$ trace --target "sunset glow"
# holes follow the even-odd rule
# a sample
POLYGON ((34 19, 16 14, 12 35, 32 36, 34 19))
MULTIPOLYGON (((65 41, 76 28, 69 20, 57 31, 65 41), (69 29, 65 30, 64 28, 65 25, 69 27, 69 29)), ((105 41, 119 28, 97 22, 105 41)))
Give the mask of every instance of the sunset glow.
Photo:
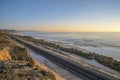
POLYGON ((102 0, 98 1, 94 0, 90 1, 90 0, 67 0, 54 0, 48 1, 35 0, 28 1, 30 0, 17 0, 19 1, 14 0, 8 1, 10 0, 1 0, 0 3, 0 14, 1 12, 0 19, 0 28, 7 29, 26 30, 44 31, 51 32, 120 32, 120 4, 119 6, 120 1, 118 0, 102 0))

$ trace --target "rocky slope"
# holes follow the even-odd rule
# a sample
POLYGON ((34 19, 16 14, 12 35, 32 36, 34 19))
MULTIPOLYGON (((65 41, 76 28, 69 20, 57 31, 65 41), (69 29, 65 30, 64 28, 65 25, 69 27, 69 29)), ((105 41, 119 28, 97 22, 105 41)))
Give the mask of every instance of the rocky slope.
POLYGON ((27 49, 23 47, 16 45, 6 34, 6 32, 0 30, 0 80, 56 80, 56 79, 53 73, 50 71, 45 70, 36 64, 35 62, 28 53, 27 49))

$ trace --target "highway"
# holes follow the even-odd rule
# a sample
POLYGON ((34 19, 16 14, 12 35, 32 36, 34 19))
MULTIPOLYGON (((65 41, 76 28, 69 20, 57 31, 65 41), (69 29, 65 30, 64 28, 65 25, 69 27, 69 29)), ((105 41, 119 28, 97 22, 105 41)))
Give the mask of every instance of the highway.
POLYGON ((59 66, 60 66, 65 69, 69 71, 75 75, 79 77, 81 77, 81 75, 85 77, 82 78, 86 77, 86 79, 84 80, 88 79, 89 80, 120 80, 120 79, 118 79, 114 77, 106 75, 101 74, 91 70, 87 69, 83 66, 82 65, 78 65, 72 62, 73 61, 65 60, 64 58, 54 55, 49 52, 46 51, 42 49, 36 45, 33 45, 28 42, 25 41, 11 36, 10 37, 23 45, 32 50, 36 52, 42 56, 46 58, 59 66))

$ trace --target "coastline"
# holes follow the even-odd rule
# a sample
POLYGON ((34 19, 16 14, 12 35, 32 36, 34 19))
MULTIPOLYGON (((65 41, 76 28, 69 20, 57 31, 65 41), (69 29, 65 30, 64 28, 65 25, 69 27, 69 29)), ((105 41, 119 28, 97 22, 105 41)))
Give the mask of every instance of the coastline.
MULTIPOLYGON (((93 59, 91 60, 90 59, 87 59, 81 56, 78 56, 74 54, 70 54, 68 52, 64 52, 57 49, 51 48, 49 47, 50 49, 53 49, 53 51, 55 50, 56 51, 63 53, 66 55, 70 56, 75 59, 76 58, 76 59, 87 63, 96 66, 96 67, 100 68, 106 71, 107 71, 114 74, 115 73, 115 74, 118 74, 118 76, 120 76, 120 72, 111 68, 107 66, 106 66, 96 61, 96 60, 93 59)), ((63 44, 63 43, 55 42, 55 41, 47 41, 57 45, 56 44, 62 46, 62 47, 67 47, 67 48, 74 48, 74 49, 77 49, 85 53, 95 53, 93 51, 87 50, 86 49, 80 47, 78 47, 74 45, 63 44)), ((117 61, 120 61, 120 60, 117 60, 117 61)), ((100 55, 100 54, 99 54, 100 55)), ((115 59, 116 60, 116 59, 115 59)))
POLYGON ((88 51, 84 49, 80 49, 80 50, 72 48, 69 46, 62 46, 64 45, 60 46, 59 44, 54 44, 56 43, 46 41, 42 39, 36 39, 29 36, 17 36, 19 35, 15 36, 18 37, 24 40, 32 42, 37 45, 43 45, 41 46, 51 47, 62 51, 69 52, 71 54, 75 54, 79 56, 81 56, 88 59, 93 60, 93 59, 97 61, 97 62, 109 67, 115 69, 119 72, 120 71, 119 66, 120 62, 115 60, 111 57, 106 57, 108 56, 101 55, 88 51), (113 63, 109 63, 111 62, 115 62, 113 63), (110 64, 110 67, 109 65, 110 64), (116 64, 118 65, 115 65, 116 64))
MULTIPOLYGON (((68 58, 69 57, 64 55, 58 54, 59 53, 51 50, 50 50, 44 46, 45 47, 41 47, 40 45, 33 44, 35 43, 29 42, 27 40, 27 44, 28 43, 35 46, 35 45, 40 47, 42 49, 46 51, 47 49, 47 52, 51 53, 55 55, 60 57, 60 55, 62 59, 63 58, 69 60, 70 58, 71 61, 72 57, 71 60, 70 57, 68 58), (52 52, 53 52, 54 53, 52 53, 52 52), (57 54, 56 55, 56 53, 57 53, 57 54)), ((104 74, 107 74, 106 72, 104 73, 103 69, 101 72, 99 69, 100 73, 102 72, 104 74)), ((109 76, 110 75, 116 77, 118 76, 113 75, 108 73, 109 76)), ((94 71, 94 69, 93 65, 91 71, 93 69, 94 71)), ((96 69, 97 70, 98 72, 98 69, 96 69)), ((81 62, 80 64, 82 64, 81 62)), ((89 67, 88 65, 87 67, 89 67)), ((20 39, 20 38, 19 37, 19 39, 20 39)), ((17 39, 16 38, 16 40, 17 40, 17 39)), ((26 42, 26 41, 25 40, 25 42, 26 42)), ((86 65, 85 64, 85 66, 86 66, 86 65)))
POLYGON ((45 41, 56 42, 62 44, 73 46, 77 47, 75 48, 80 48, 80 47, 89 51, 91 51, 101 55, 104 55, 109 57, 113 57, 113 58, 118 60, 119 59, 120 61, 120 55, 119 57, 120 49, 120 45, 119 36, 116 35, 120 35, 120 33, 116 33, 114 32, 110 33, 106 32, 106 33, 101 32, 103 33, 95 32, 96 33, 92 32, 91 33, 83 32, 85 33, 79 32, 80 33, 71 32, 67 33, 61 32, 60 33, 56 32, 57 33, 52 32, 48 33, 44 32, 28 31, 29 32, 25 31, 22 31, 17 33, 20 33, 25 36, 30 36, 36 39, 44 39, 45 41))

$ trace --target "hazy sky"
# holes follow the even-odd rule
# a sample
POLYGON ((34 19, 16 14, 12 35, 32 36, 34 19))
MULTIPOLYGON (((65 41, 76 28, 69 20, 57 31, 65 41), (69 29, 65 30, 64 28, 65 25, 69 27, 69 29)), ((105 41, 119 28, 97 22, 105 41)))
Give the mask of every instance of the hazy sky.
POLYGON ((120 0, 0 0, 0 28, 5 28, 21 30, 30 30, 45 31, 64 32, 84 32, 82 31, 86 32, 109 31, 120 31, 120 0))

